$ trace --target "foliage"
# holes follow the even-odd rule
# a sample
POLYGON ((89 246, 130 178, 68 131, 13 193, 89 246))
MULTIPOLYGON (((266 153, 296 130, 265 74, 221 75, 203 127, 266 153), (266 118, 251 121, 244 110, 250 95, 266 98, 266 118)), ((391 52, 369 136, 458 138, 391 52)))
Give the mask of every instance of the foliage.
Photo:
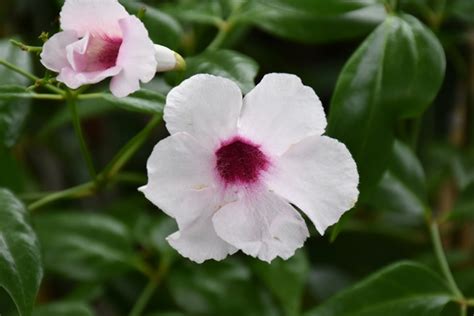
POLYGON ((0 4, 0 314, 9 316, 106 315, 154 316, 233 315, 341 316, 346 315, 471 315, 474 311, 474 146, 474 6, 472 0, 129 0, 120 0, 129 11, 142 19, 155 43, 165 45, 180 53, 186 60, 187 70, 159 75, 141 90, 125 98, 117 98, 108 93, 107 84, 99 84, 73 91, 58 82, 38 61, 44 32, 57 33, 61 0, 44 0, 39 7, 34 0, 8 0, 0 4), (221 262, 207 262, 199 266, 178 255, 164 239, 176 229, 176 224, 144 199, 136 189, 145 183, 146 158, 157 141, 166 137, 162 116, 167 93, 186 78, 198 73, 209 73, 233 79, 246 94, 264 74, 271 72, 295 73, 320 96, 328 116, 327 134, 345 143, 359 166, 361 198, 355 207, 323 238, 313 231, 310 241, 289 260, 275 260, 271 265, 238 254, 221 262))

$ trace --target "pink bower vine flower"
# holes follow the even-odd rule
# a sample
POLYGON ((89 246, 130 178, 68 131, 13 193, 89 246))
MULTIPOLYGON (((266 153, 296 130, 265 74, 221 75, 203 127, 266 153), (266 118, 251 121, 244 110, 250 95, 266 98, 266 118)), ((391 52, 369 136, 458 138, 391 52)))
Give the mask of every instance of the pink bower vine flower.
POLYGON ((117 0, 66 0, 60 14, 60 23, 63 31, 54 35, 45 43, 41 56, 41 62, 46 68, 59 73, 57 80, 64 83, 70 88, 75 89, 83 85, 97 83, 109 77, 113 77, 110 86, 111 92, 118 97, 123 97, 138 90, 140 82, 146 83, 152 80, 156 72, 173 69, 175 65, 175 53, 165 47, 153 44, 143 23, 136 17, 129 14, 117 0))
POLYGON ((278 256, 287 260, 301 246, 309 235, 305 220, 291 204, 295 205, 310 218, 320 234, 337 221, 344 212, 353 207, 358 197, 358 174, 355 162, 346 147, 335 139, 323 135, 327 122, 321 103, 312 89, 304 85, 297 76, 286 74, 269 74, 250 92, 242 99, 242 94, 237 85, 228 79, 207 75, 197 75, 186 80, 168 94, 164 117, 170 136, 156 145, 147 163, 148 184, 140 189, 148 199, 170 216, 176 219, 179 230, 166 239, 182 255, 200 263, 208 259, 220 260, 240 249, 247 254, 269 262, 278 256))

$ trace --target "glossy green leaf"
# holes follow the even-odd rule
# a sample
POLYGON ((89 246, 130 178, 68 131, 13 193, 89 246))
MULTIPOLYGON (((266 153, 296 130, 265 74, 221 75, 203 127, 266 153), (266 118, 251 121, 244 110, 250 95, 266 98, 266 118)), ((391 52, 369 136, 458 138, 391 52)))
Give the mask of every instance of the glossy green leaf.
POLYGON ((248 267, 239 261, 229 258, 224 261, 218 262, 209 261, 199 265, 193 264, 187 261, 181 266, 174 266, 172 275, 169 275, 168 284, 172 295, 177 305, 184 311, 193 315, 220 315, 233 316, 250 315, 261 316, 274 315, 274 307, 252 278, 252 273, 248 267))
POLYGON ((156 8, 138 1, 128 0, 121 0, 121 2, 131 14, 136 14, 141 10, 145 10, 142 19, 149 33, 150 38, 152 39, 154 43, 166 46, 174 50, 178 48, 181 42, 181 38, 183 33, 183 29, 177 20, 172 16, 156 8))
POLYGON ((371 31, 376 25, 382 22, 385 17, 385 12, 382 5, 376 1, 317 0, 252 0, 242 11, 236 20, 253 24, 274 35, 299 42, 310 43, 330 42, 364 35, 371 31))
POLYGON ((394 125, 400 118, 416 117, 422 114, 436 96, 443 80, 446 62, 443 50, 435 35, 415 18, 408 15, 390 16, 361 45, 346 64, 339 78, 331 104, 328 128, 328 134, 346 144, 356 161, 360 175, 360 189, 363 196, 378 182, 387 167, 394 138, 394 125))
POLYGON ((49 271, 61 274, 74 279, 91 281, 103 279, 116 275, 130 268, 134 258, 130 231, 123 224, 108 216, 95 213, 58 212, 37 215, 34 222, 41 243, 43 247, 43 253, 45 268, 49 271))
POLYGON ((304 250, 298 250, 294 256, 287 260, 283 260, 279 258, 275 260, 270 264, 256 260, 253 261, 253 268, 256 273, 264 282, 281 304, 287 316, 300 315, 300 311, 305 284, 308 278, 309 268, 309 262, 304 250))
MULTIPOLYGON (((19 135, 24 122, 29 112, 30 100, 26 99, 20 99, 10 95, 8 96, 0 97, 0 145, 10 147, 14 145, 19 135)), ((4 59, 13 64, 27 71, 31 71, 31 67, 29 55, 10 44, 9 40, 0 40, 0 58, 4 59)), ((0 65, 0 86, 9 85, 9 86, 14 85, 26 86, 28 84, 29 80, 0 65)), ((19 93, 19 88, 15 90, 19 93)))
POLYGON ((423 168, 420 162, 410 147, 400 141, 395 141, 392 151, 392 157, 388 169, 383 175, 381 180, 378 184, 371 198, 370 203, 380 209, 412 216, 419 219, 423 219, 423 213, 428 207, 425 176, 423 168))
POLYGON ((150 90, 142 89, 126 97, 122 98, 118 98, 110 94, 101 94, 101 98, 106 101, 116 106, 130 111, 151 114, 158 114, 163 112, 166 97, 161 94, 150 90))
POLYGON ((427 315, 434 316, 439 315, 445 306, 452 298, 449 289, 443 280, 433 272, 420 264, 405 262, 395 264, 375 273, 364 280, 338 294, 314 309, 306 313, 305 316, 382 316, 412 316, 427 315))
POLYGON ((220 1, 210 0, 199 0, 197 1, 193 0, 191 1, 184 1, 178 5, 173 4, 166 7, 165 8, 168 13, 183 21, 188 22, 216 25, 221 21, 224 16, 223 8, 220 1))
POLYGON ((92 310, 85 303, 75 302, 61 302, 57 303, 54 303, 37 307, 34 312, 32 316, 93 316, 94 314, 92 310))
POLYGON ((216 51, 207 51, 197 56, 186 59, 187 67, 184 77, 187 78, 199 73, 207 73, 231 79, 237 83, 244 93, 246 93, 252 89, 255 85, 254 81, 259 69, 258 65, 254 60, 249 57, 237 52, 229 50, 220 50, 216 51))
MULTIPOLYGON (((6 290, 14 301, 21 316, 27 316, 31 315, 32 310, 43 274, 39 245, 36 235, 29 223, 27 211, 22 203, 9 191, 4 189, 0 189, 0 286, 6 290)), ((0 313, 2 312, 0 304, 0 313)))

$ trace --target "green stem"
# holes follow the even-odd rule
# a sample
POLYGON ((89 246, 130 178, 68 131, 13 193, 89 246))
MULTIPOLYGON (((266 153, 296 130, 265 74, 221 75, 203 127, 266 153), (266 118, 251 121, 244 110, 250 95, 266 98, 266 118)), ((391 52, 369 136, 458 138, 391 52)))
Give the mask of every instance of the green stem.
POLYGON ((64 96, 56 94, 49 94, 29 93, 2 93, 1 98, 16 98, 31 99, 48 100, 61 101, 65 99, 64 96))
MULTIPOLYGON (((20 198, 23 200, 37 200, 29 204, 28 208, 30 211, 34 211, 46 205, 60 200, 80 198, 90 196, 97 192, 99 188, 96 182, 92 181, 60 191, 54 192, 37 192, 20 194, 20 198)), ((123 173, 117 174, 113 180, 115 182, 126 183, 143 184, 146 180, 141 175, 133 173, 127 173, 123 173)))
POLYGON ((80 144, 80 148, 85 161, 91 178, 94 180, 96 179, 96 173, 91 156, 86 144, 83 133, 79 116, 77 110, 76 99, 75 95, 68 94, 67 102, 70 109, 71 115, 72 120, 75 131, 80 144))
POLYGON ((10 42, 14 45, 20 48, 21 50, 34 53, 41 53, 42 51, 42 47, 34 46, 30 46, 15 40, 11 39, 10 42))
POLYGON ((149 281, 135 304, 130 312, 129 316, 140 316, 143 312, 148 304, 155 291, 159 285, 163 277, 168 269, 168 265, 166 261, 162 261, 158 269, 149 281))
POLYGON ((95 191, 95 183, 91 181, 68 189, 56 192, 49 194, 27 206, 30 211, 34 211, 39 208, 47 204, 51 203, 55 201, 64 199, 69 198, 75 198, 87 196, 92 195, 95 191))
MULTIPOLYGON (((88 196, 94 193, 103 185, 110 181, 115 180, 120 182, 133 183, 144 183, 146 180, 135 174, 125 173, 120 174, 118 173, 145 141, 148 136, 153 129, 162 120, 162 115, 157 115, 150 120, 150 122, 137 135, 124 146, 108 165, 96 178, 99 181, 93 181, 61 191, 51 193, 46 195, 35 202, 31 203, 28 208, 32 211, 37 209, 45 205, 59 200, 71 198, 78 198, 88 196)), ((43 196, 44 194, 39 193, 43 196)))
POLYGON ((233 23, 224 21, 220 24, 218 32, 216 36, 212 42, 209 45, 207 49, 210 50, 216 50, 220 48, 226 39, 228 35, 229 32, 233 26, 233 23))
POLYGON ((35 84, 41 85, 50 90, 58 94, 63 95, 65 94, 65 91, 47 83, 44 83, 42 79, 22 69, 15 65, 10 63, 6 60, 0 59, 0 65, 2 65, 7 68, 35 82, 35 84))
POLYGON ((82 94, 78 95, 78 99, 81 100, 96 99, 101 98, 106 94, 102 93, 90 93, 88 94, 82 94))
POLYGON ((462 293, 456 283, 449 267, 446 256, 444 252, 440 235, 439 230, 438 223, 433 219, 429 225, 431 237, 434 249, 435 255, 442 273, 446 280, 450 288, 453 295, 458 299, 464 301, 464 297, 462 293))
POLYGON ((142 131, 141 131, 128 142, 119 152, 106 167, 101 174, 102 179, 106 181, 111 178, 118 173, 134 154, 143 144, 146 140, 150 133, 157 124, 161 122, 162 118, 162 114, 156 114, 145 127, 142 131))

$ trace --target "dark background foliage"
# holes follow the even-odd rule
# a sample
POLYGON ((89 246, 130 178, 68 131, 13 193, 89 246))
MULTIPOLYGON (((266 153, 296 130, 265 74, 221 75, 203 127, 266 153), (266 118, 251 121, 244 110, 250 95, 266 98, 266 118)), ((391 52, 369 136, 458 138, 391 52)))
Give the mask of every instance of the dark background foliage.
MULTIPOLYGON (((152 295, 141 314, 151 316, 216 315, 464 315, 474 296, 474 87, 474 0, 411 0, 395 1, 355 0, 224 0, 134 1, 121 1, 131 13, 140 14, 154 41, 180 52, 187 60, 187 71, 160 74, 140 92, 120 101, 106 94, 77 103, 82 127, 97 170, 105 169, 118 151, 148 124, 152 116, 161 114, 166 92, 185 78, 202 71, 235 79, 245 93, 268 72, 294 72, 321 97, 329 118, 328 134, 345 142, 356 159, 361 176, 361 198, 357 206, 321 238, 313 228, 305 247, 288 261, 277 260, 270 265, 238 253, 222 262, 207 262, 199 266, 177 255, 163 239, 176 229, 174 222, 145 200, 136 188, 145 182, 145 162, 155 143, 167 135, 163 123, 145 131, 128 161, 102 185, 91 183, 71 122, 68 107, 62 102, 17 97, 24 90, 10 85, 28 86, 34 83, 0 67, 0 188, 0 258, 0 315, 14 315, 36 315, 134 315, 141 296, 152 295), (462 295, 453 287, 434 247, 438 222, 447 259, 462 295), (64 194, 47 201, 56 190, 64 194)), ((57 33, 61 0, 1 0, 0 7, 0 56, 42 78, 45 74, 36 54, 24 52, 7 42, 12 37, 34 46, 42 46, 41 32, 57 33)), ((89 88, 91 94, 107 90, 107 83, 89 88)))

